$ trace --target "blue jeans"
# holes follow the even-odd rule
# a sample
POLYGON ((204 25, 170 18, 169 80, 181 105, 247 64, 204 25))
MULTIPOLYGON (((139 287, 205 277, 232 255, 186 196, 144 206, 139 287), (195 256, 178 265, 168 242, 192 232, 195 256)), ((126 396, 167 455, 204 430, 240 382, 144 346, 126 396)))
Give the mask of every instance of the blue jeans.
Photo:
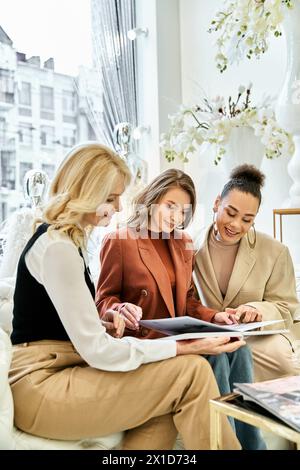
MULTIPOLYGON (((233 392, 233 383, 248 383, 253 382, 253 365, 251 351, 247 346, 245 346, 232 353, 225 353, 213 356, 211 355, 205 356, 212 368, 221 394, 224 395, 233 392)), ((260 430, 257 428, 237 420, 234 420, 229 418, 239 440, 241 445, 244 450, 264 450, 266 447, 261 435, 260 430)))

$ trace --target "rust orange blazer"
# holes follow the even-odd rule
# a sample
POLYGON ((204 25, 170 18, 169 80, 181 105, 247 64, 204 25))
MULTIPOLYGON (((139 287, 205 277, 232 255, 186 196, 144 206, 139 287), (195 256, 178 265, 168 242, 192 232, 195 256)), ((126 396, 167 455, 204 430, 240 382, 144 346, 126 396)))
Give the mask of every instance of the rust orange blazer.
MULTIPOLYGON (((183 231, 180 239, 176 239, 172 233, 168 242, 174 266, 176 283, 176 300, 173 296, 170 280, 166 269, 149 238, 136 237, 131 230, 127 228, 110 234, 105 237, 100 254, 101 269, 97 287, 96 303, 100 317, 110 308, 118 311, 124 302, 130 302, 141 307, 143 311, 143 319, 163 318, 187 315, 210 321, 217 311, 203 306, 200 301, 195 298, 192 280, 192 274, 194 253, 191 240, 183 231)), ((126 335, 147 338, 156 338, 162 335, 143 327, 136 331, 126 329, 126 335)))

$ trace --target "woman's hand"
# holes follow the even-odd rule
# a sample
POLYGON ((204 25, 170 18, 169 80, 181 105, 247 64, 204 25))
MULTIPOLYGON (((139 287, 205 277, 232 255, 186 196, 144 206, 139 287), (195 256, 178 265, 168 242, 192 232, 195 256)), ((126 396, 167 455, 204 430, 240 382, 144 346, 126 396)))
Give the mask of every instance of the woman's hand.
POLYGON ((238 321, 236 317, 235 312, 234 313, 227 311, 228 310, 235 310, 233 309, 225 309, 227 310, 224 312, 217 312, 214 316, 212 320, 212 323, 216 323, 225 324, 229 325, 238 323, 238 321))
POLYGON ((102 317, 101 322, 106 329, 106 332, 112 336, 116 338, 121 338, 123 335, 125 327, 125 322, 123 316, 118 312, 114 310, 107 310, 104 316, 102 317))
POLYGON ((262 321, 262 314, 255 308, 251 306, 247 305, 240 305, 238 308, 234 309, 230 308, 226 308, 226 313, 227 313, 234 316, 237 322, 242 323, 258 322, 262 321))
POLYGON ((121 313, 124 318, 125 322, 125 326, 129 329, 134 330, 138 330, 139 328, 139 322, 142 317, 143 312, 142 311, 141 307, 131 303, 124 303, 120 309, 119 310, 120 314, 121 313))
POLYGON ((193 354, 202 355, 216 355, 224 353, 234 352, 235 351, 246 344, 244 340, 239 340, 230 342, 231 337, 225 337, 214 337, 192 340, 186 340, 176 341, 177 347, 177 355, 193 354))

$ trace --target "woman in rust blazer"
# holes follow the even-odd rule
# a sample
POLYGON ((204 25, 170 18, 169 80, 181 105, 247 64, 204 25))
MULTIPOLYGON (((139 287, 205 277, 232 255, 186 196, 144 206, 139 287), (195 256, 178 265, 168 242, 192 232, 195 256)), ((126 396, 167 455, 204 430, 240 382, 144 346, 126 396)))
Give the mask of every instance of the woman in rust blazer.
MULTIPOLYGON (((173 169, 164 172, 152 181, 135 199, 133 215, 129 220, 127 227, 110 234, 104 240, 100 256, 101 270, 97 288, 96 303, 101 318, 108 309, 116 310, 123 314, 127 328, 125 334, 147 339, 160 337, 158 333, 139 326, 141 316, 145 319, 164 318, 187 315, 214 322, 231 324, 236 321, 233 314, 219 311, 204 306, 194 296, 194 289, 192 281, 193 259, 194 253, 191 238, 181 230, 192 220, 196 203, 195 187, 190 177, 181 171, 173 169)), ((207 357, 214 371, 222 395, 233 390, 233 382, 252 382, 252 356, 246 345, 233 353, 207 357)), ((244 449, 259 449, 264 447, 258 429, 236 421, 236 432, 244 449)))
POLYGON ((159 333, 138 326, 138 321, 142 315, 144 319, 164 318, 187 315, 205 320, 232 323, 231 315, 203 306, 194 296, 194 287, 192 281, 192 274, 194 253, 192 241, 188 235, 178 228, 188 224, 194 212, 196 199, 194 184, 189 176, 177 170, 168 170, 153 181, 137 198, 133 215, 130 219, 127 227, 112 233, 105 237, 100 254, 101 270, 97 288, 96 303, 101 317, 108 308, 120 311, 124 314, 128 334, 149 339, 158 337, 159 333))

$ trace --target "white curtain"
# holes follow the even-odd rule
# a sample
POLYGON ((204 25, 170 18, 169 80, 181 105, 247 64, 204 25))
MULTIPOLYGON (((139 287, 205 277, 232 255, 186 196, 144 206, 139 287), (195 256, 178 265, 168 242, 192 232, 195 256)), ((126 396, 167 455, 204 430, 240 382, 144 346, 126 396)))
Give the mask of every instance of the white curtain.
POLYGON ((103 133, 107 144, 111 146, 115 147, 114 135, 114 129, 117 124, 123 122, 129 122, 134 128, 137 124, 137 107, 136 58, 135 41, 130 41, 127 37, 127 32, 136 26, 135 4, 135 0, 92 0, 92 22, 94 59, 99 75, 102 79, 103 89, 103 133))

